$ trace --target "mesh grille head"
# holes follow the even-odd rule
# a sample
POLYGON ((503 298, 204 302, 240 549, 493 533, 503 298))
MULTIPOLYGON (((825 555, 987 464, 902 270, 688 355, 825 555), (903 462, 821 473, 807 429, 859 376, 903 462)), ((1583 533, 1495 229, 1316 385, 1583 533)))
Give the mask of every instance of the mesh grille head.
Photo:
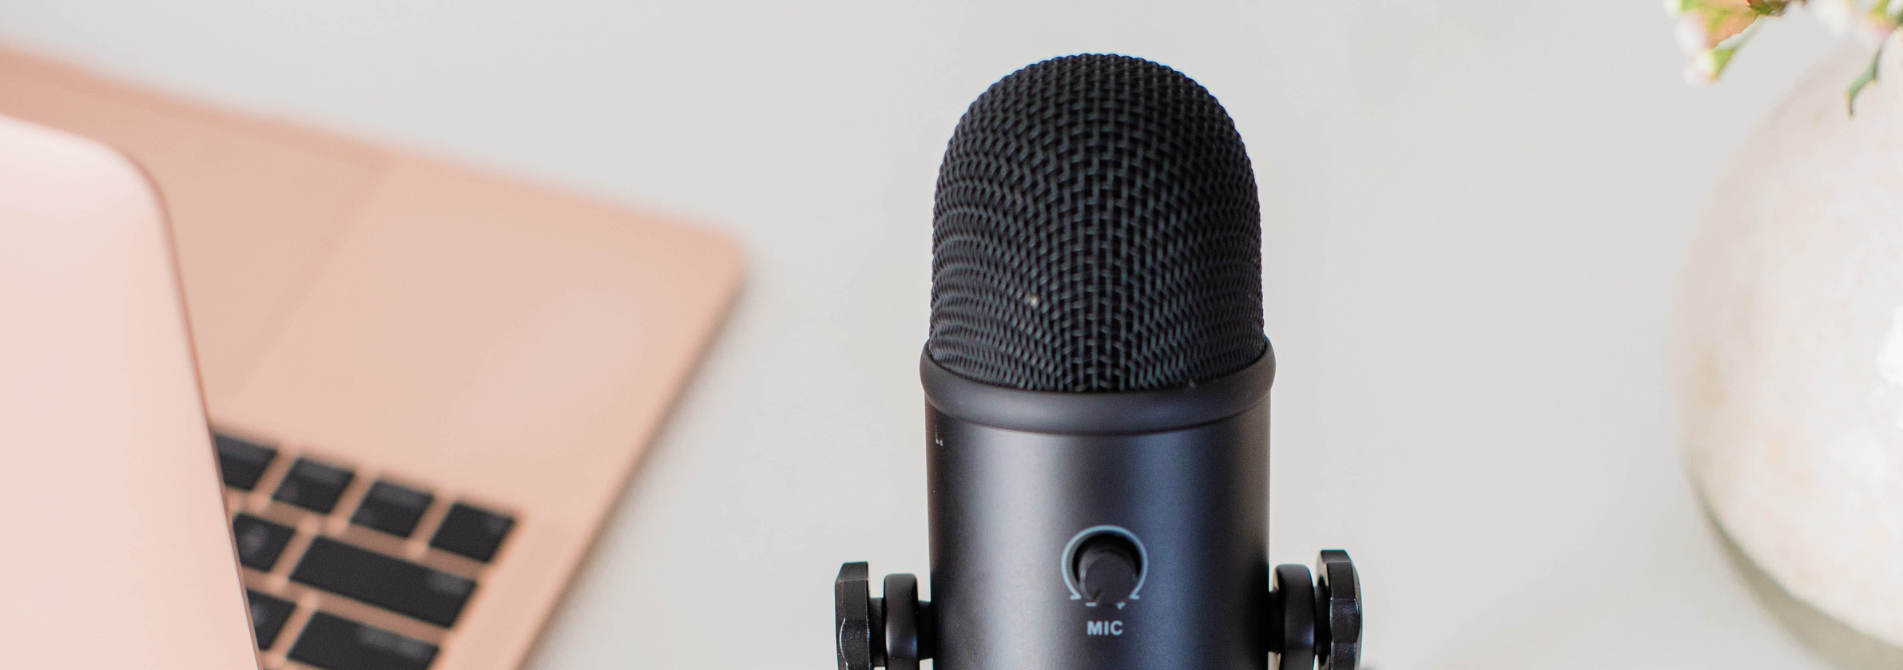
POLYGON ((939 174, 934 212, 932 308, 928 355, 943 368, 975 381, 1034 391, 1107 392, 1181 388, 1238 371, 1255 361, 1267 349, 1262 327, 1259 208, 1250 161, 1232 121, 1214 97, 1190 78, 1163 65, 1122 55, 1078 55, 1039 62, 999 80, 971 105, 953 134, 939 174))

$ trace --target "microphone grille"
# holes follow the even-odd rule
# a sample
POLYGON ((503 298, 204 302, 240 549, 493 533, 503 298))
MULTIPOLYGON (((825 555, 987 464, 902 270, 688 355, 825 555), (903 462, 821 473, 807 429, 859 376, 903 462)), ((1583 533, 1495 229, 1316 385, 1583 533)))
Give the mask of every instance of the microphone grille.
POLYGON ((1021 69, 995 83, 969 107, 953 134, 939 173, 934 211, 932 304, 928 354, 939 366, 968 379, 1027 391, 1110 392, 1182 388, 1242 370, 1267 350, 1262 325, 1259 207, 1251 163, 1231 119, 1213 96, 1187 76, 1157 63, 1118 55, 1079 55, 1048 60, 1021 69))

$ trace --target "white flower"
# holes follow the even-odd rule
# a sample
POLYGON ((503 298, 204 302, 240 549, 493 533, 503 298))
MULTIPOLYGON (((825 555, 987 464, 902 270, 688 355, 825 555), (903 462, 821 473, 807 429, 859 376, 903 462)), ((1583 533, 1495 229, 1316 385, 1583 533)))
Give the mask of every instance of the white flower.
POLYGON ((1896 28, 1896 18, 1881 11, 1870 11, 1862 13, 1860 22, 1858 21, 1853 34, 1863 46, 1872 47, 1879 46, 1896 28))
POLYGON ((1860 2, 1856 0, 1806 0, 1805 9, 1835 35, 1841 36, 1850 28, 1854 16, 1860 12, 1860 2))
POLYGON ((1688 62, 1683 72, 1683 76, 1688 84, 1695 87, 1704 87, 1714 83, 1723 65, 1713 51, 1706 51, 1695 56, 1688 62))
POLYGON ((1694 54, 1707 50, 1712 42, 1709 27, 1710 22, 1700 14, 1688 12, 1678 15, 1675 30, 1675 38, 1682 51, 1688 54, 1694 54))

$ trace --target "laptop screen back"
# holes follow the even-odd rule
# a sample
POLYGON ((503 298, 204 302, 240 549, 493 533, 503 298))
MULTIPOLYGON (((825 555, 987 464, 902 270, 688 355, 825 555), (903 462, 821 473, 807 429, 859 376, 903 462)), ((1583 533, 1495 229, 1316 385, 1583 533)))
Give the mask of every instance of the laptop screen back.
POLYGON ((0 514, 5 550, 0 552, 0 643, 10 668, 256 669, 244 596, 235 562, 167 232, 157 197, 140 171, 115 151, 90 140, 0 116, 0 514))

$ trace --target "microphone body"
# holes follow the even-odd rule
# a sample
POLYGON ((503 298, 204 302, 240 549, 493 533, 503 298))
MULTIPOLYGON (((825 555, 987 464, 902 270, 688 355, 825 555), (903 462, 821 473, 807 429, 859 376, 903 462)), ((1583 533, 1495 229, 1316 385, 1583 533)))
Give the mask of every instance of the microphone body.
POLYGON ((939 641, 933 666, 942 670, 1034 669, 1059 670, 1261 669, 1267 663, 1261 621, 1269 593, 1267 559, 1267 388, 1273 375, 1274 357, 1267 353, 1257 364, 1217 383, 1171 392, 1108 394, 1035 393, 992 387, 956 377, 925 358, 932 591, 939 641), (1135 548, 1131 579, 1087 581, 1080 556, 1097 537, 1135 548), (1133 416, 1132 406, 1149 411, 1152 416, 1133 416))

